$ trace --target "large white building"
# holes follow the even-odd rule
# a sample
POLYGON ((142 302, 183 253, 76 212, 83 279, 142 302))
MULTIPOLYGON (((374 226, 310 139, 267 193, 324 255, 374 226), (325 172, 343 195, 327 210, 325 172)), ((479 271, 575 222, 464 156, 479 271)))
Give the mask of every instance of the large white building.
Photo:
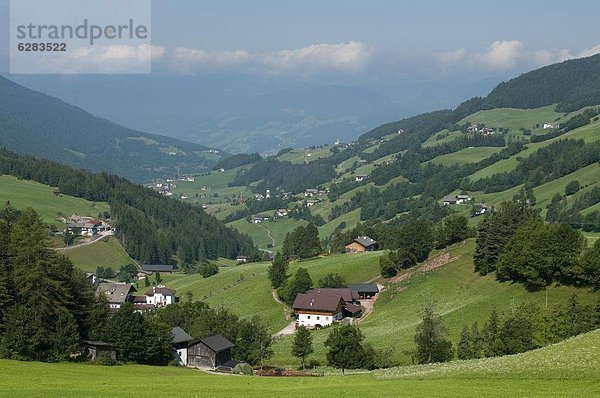
POLYGON ((169 305, 175 303, 176 291, 172 289, 166 287, 162 285, 157 286, 159 287, 154 287, 145 292, 146 300, 146 304, 153 305, 156 307, 169 305))

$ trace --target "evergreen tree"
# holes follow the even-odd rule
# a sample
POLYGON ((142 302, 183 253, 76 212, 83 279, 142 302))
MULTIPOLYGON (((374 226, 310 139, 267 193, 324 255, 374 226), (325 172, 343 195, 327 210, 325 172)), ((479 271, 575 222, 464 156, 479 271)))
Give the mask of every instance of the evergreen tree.
POLYGON ((415 338, 415 342, 417 345, 417 361, 422 364, 426 363, 443 362, 450 360, 453 356, 452 344, 447 337, 447 330, 441 318, 435 314, 433 306, 427 305, 423 311, 421 323, 417 327, 415 338))
POLYGON ((289 282, 287 293, 287 298, 286 302, 291 305, 295 299, 296 295, 299 293, 306 293, 312 286, 312 280, 306 268, 301 267, 297 270, 295 275, 289 282))
POLYGON ((279 288, 282 284, 284 284, 288 277, 289 262, 286 259, 280 252, 277 252, 273 261, 271 265, 268 269, 268 276, 271 283, 271 286, 275 289, 279 288))
POLYGON ((310 332, 305 326, 301 326, 297 329, 292 347, 292 355, 296 357, 301 358, 302 364, 302 368, 305 369, 305 363, 306 359, 314 350, 312 344, 312 337, 310 332))
POLYGON ((464 325, 461 333, 461 337, 459 342, 457 346, 457 354, 458 358, 462 360, 469 359, 477 358, 475 346, 475 342, 473 340, 471 333, 468 326, 464 325))
POLYGON ((503 355, 502 342, 500 338, 500 334, 501 322, 497 311, 495 307, 494 307, 491 312, 488 320, 483 328, 482 335, 484 355, 487 357, 493 357, 503 355))
POLYGON ((593 286, 596 290, 600 290, 600 240, 596 240, 593 246, 587 249, 583 254, 581 259, 582 275, 587 284, 593 286))

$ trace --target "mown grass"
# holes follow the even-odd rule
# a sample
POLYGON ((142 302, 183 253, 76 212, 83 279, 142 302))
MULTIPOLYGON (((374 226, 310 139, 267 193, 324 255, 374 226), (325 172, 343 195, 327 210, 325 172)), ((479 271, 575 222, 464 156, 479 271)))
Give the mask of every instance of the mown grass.
MULTIPOLYGON (((273 298, 272 291, 267 275, 267 269, 270 263, 253 263, 220 269, 220 273, 207 279, 199 275, 178 275, 169 280, 168 286, 177 290, 178 296, 183 297, 189 292, 193 293, 193 298, 203 300, 213 306, 224 306, 240 317, 250 317, 257 314, 265 321, 271 332, 275 333, 285 327, 289 322, 284 315, 284 306, 277 304, 273 298)), ((359 283, 367 281, 377 276, 379 272, 378 259, 381 254, 381 252, 354 255, 335 255, 302 261, 293 261, 290 265, 290 274, 294 273, 300 266, 308 269, 314 284, 328 272, 338 273, 345 277, 349 283, 359 283)))
POLYGON ((59 252, 66 256, 79 268, 87 272, 95 272, 98 267, 110 267, 117 271, 120 267, 129 263, 136 263, 126 252, 119 241, 113 237, 106 237, 92 244, 59 252))
MULTIPOLYGON (((308 223, 303 220, 297 220, 285 217, 284 218, 274 219, 258 224, 248 222, 245 218, 228 224, 227 225, 234 228, 240 232, 249 235, 257 246, 262 249, 267 249, 273 251, 281 250, 285 236, 289 232, 301 225, 305 225, 308 223)), ((265 212, 265 214, 273 215, 272 212, 265 212)))
POLYGON ((81 216, 91 216, 96 217, 99 213, 111 210, 106 202, 92 202, 79 198, 66 195, 54 196, 53 192, 53 188, 33 181, 21 180, 11 176, 4 175, 0 175, 0 203, 4 206, 5 202, 10 201, 14 208, 23 210, 28 207, 34 208, 45 222, 56 225, 58 227, 65 227, 62 223, 56 220, 60 216, 69 216, 75 213, 81 216))
POLYGON ((431 160, 430 163, 439 164, 446 166, 450 166, 456 164, 463 165, 469 163, 473 163, 478 162, 500 151, 503 148, 497 147, 475 147, 471 148, 465 148, 456 152, 439 156, 431 160))
MULTIPOLYGON (((494 275, 480 276, 473 271, 474 239, 451 248, 450 253, 454 260, 441 268, 414 276, 399 283, 387 283, 387 289, 381 293, 376 303, 374 313, 359 324, 368 342, 378 349, 394 348, 393 359, 402 364, 411 364, 411 359, 408 351, 413 350, 415 329, 420 320, 420 314, 425 305, 433 302, 449 330, 450 338, 455 345, 458 341, 464 323, 471 324, 476 321, 481 325, 488 317, 491 310, 494 306, 500 311, 509 311, 521 302, 533 302, 543 307, 546 303, 546 292, 529 293, 520 284, 500 283, 496 281, 494 275)), ((576 291, 582 302, 596 302, 598 295, 587 290, 561 286, 553 286, 547 290, 548 306, 565 302, 576 291)), ((274 346, 276 354, 271 363, 299 366, 299 361, 291 355, 291 347, 292 337, 287 336, 277 340, 274 346)), ((322 364, 326 363, 324 342, 329 333, 328 329, 313 332, 315 352, 311 357, 322 364)))
POLYGON ((600 332, 593 332, 547 348, 514 356, 474 361, 460 361, 438 365, 415 366, 342 376, 333 375, 317 378, 287 378, 219 375, 178 367, 156 367, 137 365, 126 365, 109 367, 69 363, 43 363, 0 360, 0 396, 9 398, 66 397, 126 397, 139 395, 140 388, 144 389, 144 397, 190 397, 325 397, 357 396, 364 397, 513 397, 517 396, 538 397, 600 397, 599 356, 600 332))
POLYGON ((314 161, 315 160, 331 156, 332 154, 330 150, 331 146, 327 145, 321 148, 309 149, 309 148, 294 150, 286 153, 276 158, 280 161, 289 161, 296 164, 314 161))
MULTIPOLYGON (((194 203, 211 204, 225 203, 228 198, 232 198, 241 195, 246 198, 253 196, 252 192, 246 187, 239 186, 229 187, 229 183, 233 182, 240 168, 234 168, 223 172, 213 171, 207 175, 201 175, 195 176, 195 182, 179 181, 175 182, 176 186, 172 191, 174 195, 183 194, 189 198, 183 201, 194 203), (200 196, 207 195, 207 198, 196 198, 196 193, 200 196), (204 186, 206 190, 200 190, 204 186)), ((247 165, 246 168, 249 168, 253 165, 247 165)))

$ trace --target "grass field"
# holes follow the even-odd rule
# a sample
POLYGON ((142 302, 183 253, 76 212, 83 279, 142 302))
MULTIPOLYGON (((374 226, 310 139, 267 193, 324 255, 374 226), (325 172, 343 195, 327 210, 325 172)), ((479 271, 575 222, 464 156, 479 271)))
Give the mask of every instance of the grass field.
MULTIPOLYGON (((273 333, 279 331, 288 323, 284 316, 284 307, 276 303, 272 296, 272 291, 267 276, 267 269, 270 263, 254 263, 220 269, 219 274, 205 279, 199 275, 183 276, 174 276, 167 285, 177 290, 178 296, 183 297, 187 291, 192 292, 194 298, 203 300, 214 306, 222 305, 241 317, 247 317, 255 315, 261 316, 273 333)), ((308 269, 314 284, 328 272, 338 273, 344 276, 348 282, 365 282, 377 276, 379 272, 378 259, 381 253, 369 253, 356 255, 338 255, 318 258, 299 262, 295 261, 290 264, 290 275, 299 267, 304 267, 308 269)))
MULTIPOLYGON (((266 249, 274 251, 281 250, 286 233, 290 232, 299 226, 308 224, 303 220, 295 220, 291 218, 282 218, 264 222, 259 224, 250 223, 245 218, 226 224, 234 228, 240 232, 249 235, 253 240, 255 245, 262 249, 266 249)), ((269 214, 272 212, 264 212, 269 214)))
POLYGON ((28 207, 34 208, 40 215, 44 221, 59 226, 64 226, 64 224, 56 220, 59 216, 69 216, 75 213, 81 216, 92 216, 96 217, 99 213, 106 211, 110 211, 108 204, 103 202, 92 202, 66 195, 54 196, 53 192, 53 188, 36 182, 24 180, 20 180, 12 176, 0 175, 0 203, 4 206, 5 201, 10 201, 13 207, 17 209, 24 209, 28 207))
POLYGON ((98 267, 110 267, 117 271, 123 265, 130 263, 137 263, 131 259, 117 239, 113 237, 106 237, 92 244, 60 252, 65 255, 79 268, 87 272, 95 272, 98 267))
POLYGON ((330 150, 332 146, 326 145, 321 148, 309 149, 309 148, 293 150, 282 155, 277 158, 280 161, 289 161, 296 164, 303 163, 307 163, 319 159, 331 156, 332 154, 330 150))
POLYGON ((518 131, 521 128, 529 129, 533 131, 543 131, 540 127, 536 128, 536 125, 543 126, 544 123, 550 123, 559 120, 563 117, 563 113, 558 113, 554 111, 556 105, 548 105, 550 106, 532 109, 522 109, 502 108, 480 111, 469 116, 462 120, 459 125, 469 121, 473 124, 484 124, 488 127, 497 128, 506 128, 514 132, 518 131))
POLYGON ((475 147, 471 148, 467 148, 448 154, 439 156, 431 160, 430 163, 439 164, 446 166, 450 166, 456 164, 462 165, 468 163, 473 163, 478 162, 500 151, 503 148, 497 147, 475 147))
POLYGON ((460 361, 439 365, 415 366, 342 376, 334 375, 312 378, 283 378, 210 374, 186 368, 127 365, 109 367, 68 363, 43 363, 0 360, 0 396, 9 398, 66 397, 123 397, 138 396, 142 387, 146 398, 182 397, 308 397, 405 397, 409 398, 436 397, 542 397, 547 398, 570 397, 600 397, 599 356, 600 333, 596 331, 553 346, 514 356, 472 361, 460 361))
MULTIPOLYGON (((465 243, 454 247, 450 251, 453 261, 438 269, 414 276, 400 283, 387 283, 387 290, 381 293, 375 305, 375 312, 359 324, 368 342, 378 349, 394 347, 393 357, 402 364, 410 364, 411 360, 406 352, 412 348, 415 329, 420 319, 420 313, 426 304, 434 303, 449 330, 451 340, 456 344, 464 323, 472 324, 475 320, 482 324, 487 318, 494 305, 501 311, 508 311, 514 306, 526 300, 544 306, 546 301, 546 292, 529 293, 521 285, 497 282, 492 275, 482 277, 474 273, 472 257, 474 249, 474 240, 469 240, 465 243)), ((594 302, 598 296, 585 289, 577 289, 565 286, 548 288, 548 305, 565 302, 575 290, 583 301, 594 302)), ((299 365, 298 360, 291 355, 291 337, 287 336, 275 341, 275 357, 270 361, 277 364, 299 365)), ((325 349, 323 343, 329 333, 327 329, 313 332, 315 352, 311 357, 325 364, 325 349)))
POLYGON ((482 178, 488 177, 494 174, 510 171, 514 169, 518 163, 516 158, 524 158, 535 152, 537 149, 563 139, 582 139, 587 142, 591 142, 600 140, 600 122, 596 121, 588 125, 571 131, 561 136, 552 139, 537 143, 526 143, 527 149, 507 159, 501 160, 469 176, 470 180, 478 180, 482 178))
POLYGON ((234 180, 240 168, 236 168, 222 172, 214 171, 207 175, 201 175, 195 176, 195 182, 179 181, 176 182, 176 187, 172 191, 174 195, 183 194, 189 198, 183 201, 194 203, 211 204, 225 203, 228 198, 232 198, 241 195, 247 198, 254 195, 247 187, 229 187, 228 184, 234 180), (196 198, 197 193, 199 196, 206 195, 206 198, 196 198), (204 186, 205 190, 201 190, 204 186))

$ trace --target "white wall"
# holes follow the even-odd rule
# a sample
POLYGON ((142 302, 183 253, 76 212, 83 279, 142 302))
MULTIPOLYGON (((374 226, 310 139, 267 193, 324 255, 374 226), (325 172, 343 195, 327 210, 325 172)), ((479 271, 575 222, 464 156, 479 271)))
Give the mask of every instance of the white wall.
POLYGON ((308 328, 312 328, 319 324, 321 327, 330 326, 333 322, 342 318, 342 314, 340 313, 333 315, 320 315, 310 314, 298 313, 297 318, 299 326, 304 326, 308 328))

